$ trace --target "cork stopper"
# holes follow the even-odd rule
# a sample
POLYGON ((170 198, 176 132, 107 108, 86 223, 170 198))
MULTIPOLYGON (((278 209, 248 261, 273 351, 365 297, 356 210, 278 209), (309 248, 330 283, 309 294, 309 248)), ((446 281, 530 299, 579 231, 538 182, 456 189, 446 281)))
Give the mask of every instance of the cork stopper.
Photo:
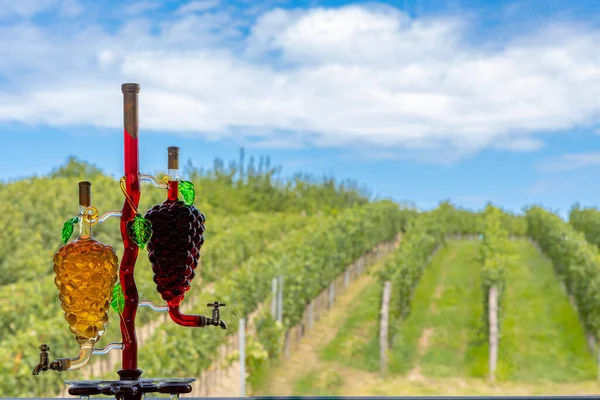
POLYGON ((169 148, 168 146, 168 169, 171 170, 178 170, 179 168, 179 162, 178 164, 179 156, 179 148, 174 146, 170 146, 169 148))
POLYGON ((79 204, 82 206, 86 207, 90 207, 91 205, 91 183, 88 181, 81 181, 83 182, 79 182, 79 204))
POLYGON ((138 137, 139 129, 139 116, 138 94, 140 90, 140 85, 136 83, 124 83, 122 86, 122 90, 124 102, 124 129, 131 137, 135 139, 138 137))
POLYGON ((136 83, 125 83, 123 84, 122 85, 122 92, 124 93, 128 92, 139 93, 140 91, 140 85, 136 83))

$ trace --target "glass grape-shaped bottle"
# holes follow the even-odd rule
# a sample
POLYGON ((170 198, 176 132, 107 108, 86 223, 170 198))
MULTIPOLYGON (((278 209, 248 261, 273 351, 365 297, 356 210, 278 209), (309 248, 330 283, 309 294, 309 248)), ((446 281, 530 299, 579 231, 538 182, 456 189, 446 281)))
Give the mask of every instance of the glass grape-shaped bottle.
POLYGON ((192 280, 197 272, 200 250, 204 242, 203 238, 205 217, 198 209, 191 204, 186 204, 179 199, 179 147, 168 147, 168 198, 162 203, 151 208, 145 216, 152 224, 153 234, 147 246, 149 259, 152 265, 157 290, 168 305, 168 311, 172 320, 179 325, 190 327, 203 327, 207 325, 218 325, 220 321, 214 321, 210 318, 200 315, 185 315, 180 312, 179 306, 190 287, 192 280))
POLYGON ((49 369, 64 371, 79 369, 87 364, 93 352, 93 347, 103 334, 107 323, 112 291, 118 277, 118 257, 112 247, 101 243, 92 237, 92 223, 87 212, 91 204, 91 182, 79 182, 79 235, 77 239, 64 245, 55 253, 54 258, 55 283, 59 291, 59 295, 66 320, 80 347, 80 352, 77 358, 61 358, 49 364, 49 369))

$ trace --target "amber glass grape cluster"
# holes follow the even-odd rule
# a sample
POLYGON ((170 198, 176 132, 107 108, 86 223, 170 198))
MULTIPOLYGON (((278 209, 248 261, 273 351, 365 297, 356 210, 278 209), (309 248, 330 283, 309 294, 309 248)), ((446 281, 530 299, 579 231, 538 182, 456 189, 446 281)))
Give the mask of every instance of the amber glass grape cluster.
POLYGON ((107 322, 112 290, 117 280, 118 264, 118 259, 113 247, 101 243, 92 238, 81 239, 80 238, 61 247, 54 256, 55 283, 60 293, 59 297, 62 303, 62 307, 65 312, 65 318, 69 324, 71 333, 75 333, 78 339, 98 340, 103 333, 107 322))

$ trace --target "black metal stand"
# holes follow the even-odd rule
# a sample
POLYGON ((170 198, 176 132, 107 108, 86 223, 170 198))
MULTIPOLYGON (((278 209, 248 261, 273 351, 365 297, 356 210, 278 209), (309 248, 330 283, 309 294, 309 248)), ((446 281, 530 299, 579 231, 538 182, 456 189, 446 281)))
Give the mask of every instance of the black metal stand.
POLYGON ((177 398, 181 394, 186 394, 192 391, 191 383, 196 380, 192 378, 155 378, 139 379, 143 370, 119 370, 118 373, 122 380, 114 381, 91 380, 87 381, 64 381, 70 386, 67 392, 71 395, 83 397, 87 398, 94 395, 102 395, 113 396, 118 400, 141 400, 143 395, 147 393, 154 393, 169 394, 173 398, 177 398))

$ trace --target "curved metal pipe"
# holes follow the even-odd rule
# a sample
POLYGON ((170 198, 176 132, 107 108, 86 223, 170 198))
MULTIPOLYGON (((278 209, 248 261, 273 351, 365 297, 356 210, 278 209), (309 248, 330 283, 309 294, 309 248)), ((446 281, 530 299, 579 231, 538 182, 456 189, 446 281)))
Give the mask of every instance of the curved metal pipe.
POLYGON ((106 354, 112 350, 117 349, 123 349, 124 345, 121 343, 113 342, 115 343, 110 343, 105 346, 104 348, 100 349, 94 349, 92 355, 97 355, 106 354))
POLYGON ((102 223, 111 217, 121 217, 121 211, 109 211, 107 212, 98 218, 98 223, 102 223))
POLYGON ((149 182, 155 187, 163 189, 167 189, 168 185, 166 183, 162 182, 157 182, 153 176, 145 174, 139 174, 139 179, 142 181, 149 182))
POLYGON ((145 306, 150 308, 155 311, 162 312, 166 312, 170 309, 167 305, 161 306, 157 305, 151 301, 147 300, 142 300, 144 301, 140 301, 138 306, 140 307, 145 306))

